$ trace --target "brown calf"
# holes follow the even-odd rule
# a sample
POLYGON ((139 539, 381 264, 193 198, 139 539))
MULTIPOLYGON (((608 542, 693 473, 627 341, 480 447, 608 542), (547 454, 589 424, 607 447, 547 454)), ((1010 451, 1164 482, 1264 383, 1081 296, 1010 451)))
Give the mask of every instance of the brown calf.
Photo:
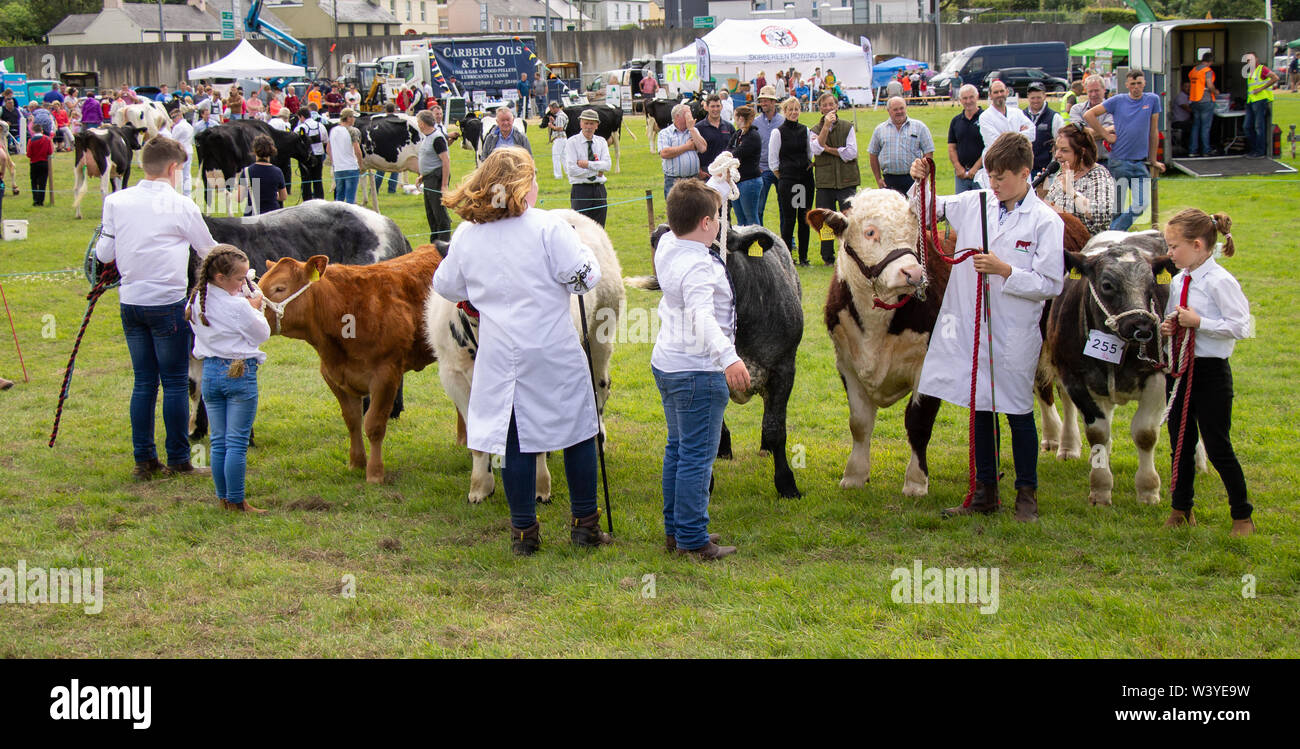
POLYGON ((391 409, 404 372, 421 370, 436 359, 425 341, 423 308, 441 255, 429 245, 406 255, 367 266, 330 264, 327 256, 316 255, 303 262, 288 257, 268 264, 260 285, 268 302, 265 312, 274 332, 309 342, 321 358, 321 374, 337 398, 350 435, 349 467, 365 467, 367 482, 380 483, 384 477, 382 446, 391 409), (364 431, 371 445, 368 461, 362 439, 363 416, 362 399, 369 394, 372 402, 364 414, 364 431))

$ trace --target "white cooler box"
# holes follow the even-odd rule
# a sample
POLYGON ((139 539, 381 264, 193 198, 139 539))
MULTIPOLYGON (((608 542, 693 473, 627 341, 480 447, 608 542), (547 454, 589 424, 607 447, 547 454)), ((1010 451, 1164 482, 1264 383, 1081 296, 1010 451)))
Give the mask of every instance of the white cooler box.
POLYGON ((5 241, 16 240, 24 240, 27 238, 28 220, 3 220, 3 238, 5 241))

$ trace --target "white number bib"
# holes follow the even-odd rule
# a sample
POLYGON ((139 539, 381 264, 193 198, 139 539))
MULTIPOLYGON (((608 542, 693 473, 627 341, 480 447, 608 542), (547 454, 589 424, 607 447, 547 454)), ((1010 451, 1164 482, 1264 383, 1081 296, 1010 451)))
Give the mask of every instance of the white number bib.
POLYGON ((1092 328, 1084 349, 1084 354, 1091 357, 1114 364, 1119 364, 1122 358, 1126 344, 1121 338, 1092 328))

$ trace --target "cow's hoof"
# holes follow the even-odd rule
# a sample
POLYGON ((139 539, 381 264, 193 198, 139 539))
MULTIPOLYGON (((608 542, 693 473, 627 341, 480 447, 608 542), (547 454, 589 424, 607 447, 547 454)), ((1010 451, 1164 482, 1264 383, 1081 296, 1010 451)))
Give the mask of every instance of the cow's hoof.
POLYGON ((1061 461, 1076 460, 1081 457, 1081 451, 1077 448, 1070 448, 1060 447, 1056 453, 1056 458, 1061 461))
POLYGON ((1043 439, 1040 444, 1041 452, 1048 453, 1057 451, 1059 447, 1059 441, 1053 440, 1043 439))
POLYGON ((1161 504, 1161 497, 1159 491, 1153 491, 1151 492, 1139 492, 1138 497, 1137 496, 1139 503, 1149 505, 1157 505, 1161 504))
POLYGON ((725 452, 719 450, 717 457, 719 459, 725 460, 729 460, 733 459, 733 453, 729 450, 725 452))
POLYGON ((767 458, 772 454, 770 450, 760 448, 757 453, 758 457, 767 458))
POLYGON ((375 475, 367 474, 366 481, 369 484, 382 484, 384 481, 384 476, 382 473, 375 475))
POLYGON ((862 488, 868 482, 868 478, 854 478, 846 476, 840 480, 840 488, 845 489, 851 489, 862 488))
POLYGON ((1094 491, 1090 493, 1089 498, 1090 504, 1094 506, 1108 506, 1112 504, 1111 493, 1108 489, 1107 491, 1094 491))
POLYGON ((778 481, 777 488, 779 496, 786 499, 797 499, 803 497, 802 493, 792 479, 786 484, 778 481))
POLYGON ((552 498, 548 495, 537 495, 535 501, 540 504, 549 505, 552 503, 552 498))
POLYGON ((905 481, 902 492, 905 497, 925 497, 928 493, 928 482, 923 483, 915 482, 905 481))

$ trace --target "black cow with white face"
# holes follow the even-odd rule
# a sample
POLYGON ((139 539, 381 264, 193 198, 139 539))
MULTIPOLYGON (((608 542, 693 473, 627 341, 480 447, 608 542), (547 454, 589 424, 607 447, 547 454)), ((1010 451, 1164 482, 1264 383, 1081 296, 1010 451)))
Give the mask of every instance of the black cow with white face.
POLYGON ((607 104, 595 104, 591 105, 576 105, 567 107, 563 110, 568 118, 565 133, 566 137, 571 137, 581 131, 581 122, 580 117, 583 111, 590 109, 595 111, 599 119, 595 135, 606 139, 614 162, 613 171, 621 172, 620 136, 623 120, 623 110, 607 104))
POLYGON ((107 125, 85 129, 74 136, 75 163, 74 212, 77 219, 82 218, 80 205, 87 189, 89 179, 99 177, 101 194, 107 196, 110 181, 114 192, 128 185, 133 151, 141 147, 138 137, 140 132, 136 127, 107 125))
MULTIPOLYGON (((1138 406, 1130 430, 1140 458, 1135 484, 1139 502, 1156 505, 1160 500, 1160 480, 1154 464, 1154 450, 1166 401, 1160 324, 1174 267, 1163 236, 1157 231, 1134 233, 1107 231, 1094 236, 1080 252, 1065 252, 1065 264, 1069 273, 1062 292, 1051 304, 1041 363, 1048 383, 1053 374, 1063 392, 1063 413, 1057 458, 1079 458, 1081 449, 1076 410, 1083 414, 1091 450, 1090 502, 1095 505, 1110 505, 1113 481, 1110 465, 1112 417, 1116 406, 1136 399, 1138 406), (1112 356, 1114 364, 1096 356, 1112 356)), ((1044 438, 1050 441, 1056 428, 1054 409, 1044 408, 1044 438)))

